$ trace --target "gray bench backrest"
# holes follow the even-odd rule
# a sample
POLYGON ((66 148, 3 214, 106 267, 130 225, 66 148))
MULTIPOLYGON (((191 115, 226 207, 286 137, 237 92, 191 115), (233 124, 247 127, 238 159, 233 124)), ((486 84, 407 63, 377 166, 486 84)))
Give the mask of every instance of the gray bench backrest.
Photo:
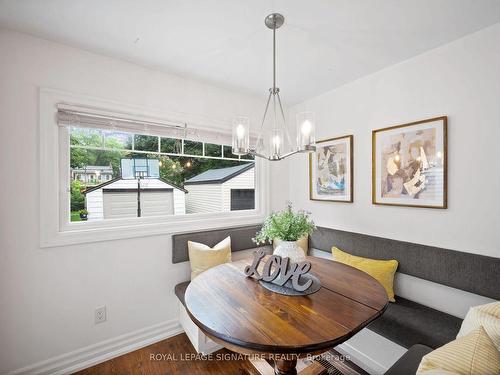
POLYGON ((398 272, 424 279, 494 299, 500 300, 500 258, 496 258, 423 245, 350 232, 320 227, 311 236, 309 243, 310 248, 330 252, 333 245, 340 249, 355 255, 377 259, 396 259, 399 263, 398 272))
POLYGON ((251 240, 261 228, 263 225, 250 225, 248 226, 244 226, 232 228, 227 228, 195 232, 176 234, 172 236, 172 262, 177 263, 184 262, 189 260, 187 242, 190 241, 202 243, 208 246, 212 247, 224 239, 228 236, 231 236, 231 248, 232 252, 240 251, 257 247, 257 245, 251 240))

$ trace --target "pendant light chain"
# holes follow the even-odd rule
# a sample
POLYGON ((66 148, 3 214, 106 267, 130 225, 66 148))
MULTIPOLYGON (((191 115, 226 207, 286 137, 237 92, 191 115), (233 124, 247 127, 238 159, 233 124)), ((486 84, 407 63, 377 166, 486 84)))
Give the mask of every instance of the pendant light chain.
POLYGON ((277 92, 276 91, 276 20, 274 20, 273 37, 273 93, 277 92))

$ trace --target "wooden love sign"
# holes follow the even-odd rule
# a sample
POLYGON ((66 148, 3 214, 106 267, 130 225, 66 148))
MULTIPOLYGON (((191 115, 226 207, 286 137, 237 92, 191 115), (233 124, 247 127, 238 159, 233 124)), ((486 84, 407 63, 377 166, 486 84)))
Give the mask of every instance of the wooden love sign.
POLYGON ((291 263, 289 258, 283 258, 277 255, 270 256, 263 267, 262 276, 257 270, 260 263, 266 255, 265 251, 263 249, 259 249, 254 254, 254 259, 252 264, 245 267, 244 272, 247 277, 254 277, 258 280, 269 282, 282 286, 288 282, 291 278, 292 288, 297 291, 301 292, 305 291, 312 285, 313 281, 309 279, 303 284, 299 283, 301 276, 307 274, 311 268, 311 263, 307 261, 296 263, 291 263))

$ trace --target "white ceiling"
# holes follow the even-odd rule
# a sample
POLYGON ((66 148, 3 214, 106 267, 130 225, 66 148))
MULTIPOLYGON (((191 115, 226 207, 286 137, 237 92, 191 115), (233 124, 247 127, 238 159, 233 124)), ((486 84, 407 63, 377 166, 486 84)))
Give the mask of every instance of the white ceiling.
POLYGON ((0 0, 0 26, 16 30, 126 60, 157 69, 264 96, 271 84, 271 31, 264 26, 264 16, 273 11, 281 12, 286 18, 286 23, 278 32, 278 85, 286 102, 293 104, 436 47, 500 21, 500 0, 278 0, 274 1, 252 0, 0 0))

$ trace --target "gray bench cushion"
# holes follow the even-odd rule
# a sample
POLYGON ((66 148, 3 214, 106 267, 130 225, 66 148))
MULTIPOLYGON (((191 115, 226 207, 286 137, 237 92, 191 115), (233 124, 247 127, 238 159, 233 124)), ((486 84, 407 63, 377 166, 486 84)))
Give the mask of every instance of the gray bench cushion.
POLYGON ((377 259, 396 259, 399 263, 398 272, 406 274, 494 299, 500 300, 500 258, 496 258, 435 247, 350 232, 342 231, 329 228, 320 227, 311 235, 309 247, 331 253, 331 246, 336 246, 343 250, 355 255, 377 259))
POLYGON ((181 303, 185 306, 185 296, 186 290, 188 286, 190 283, 190 281, 187 281, 176 285, 174 290, 176 295, 181 303))
POLYGON ((184 262, 189 260, 187 244, 188 241, 192 241, 202 243, 212 247, 228 236, 231 236, 231 251, 234 252, 255 248, 256 246, 252 239, 261 228, 263 225, 249 225, 247 226, 243 226, 231 228, 225 228, 203 231, 176 234, 172 236, 172 262, 177 263, 184 262))
POLYGON ((390 303, 383 315, 368 326, 369 329, 379 334, 404 347, 408 348, 416 344, 424 344, 429 347, 436 348, 454 340, 460 328, 462 321, 461 319, 437 310, 430 308, 409 300, 400 297, 396 297, 396 303, 390 303))
POLYGON ((384 375, 408 375, 415 374, 422 359, 426 354, 430 353, 433 349, 424 345, 417 344, 413 346, 391 367, 384 375))

